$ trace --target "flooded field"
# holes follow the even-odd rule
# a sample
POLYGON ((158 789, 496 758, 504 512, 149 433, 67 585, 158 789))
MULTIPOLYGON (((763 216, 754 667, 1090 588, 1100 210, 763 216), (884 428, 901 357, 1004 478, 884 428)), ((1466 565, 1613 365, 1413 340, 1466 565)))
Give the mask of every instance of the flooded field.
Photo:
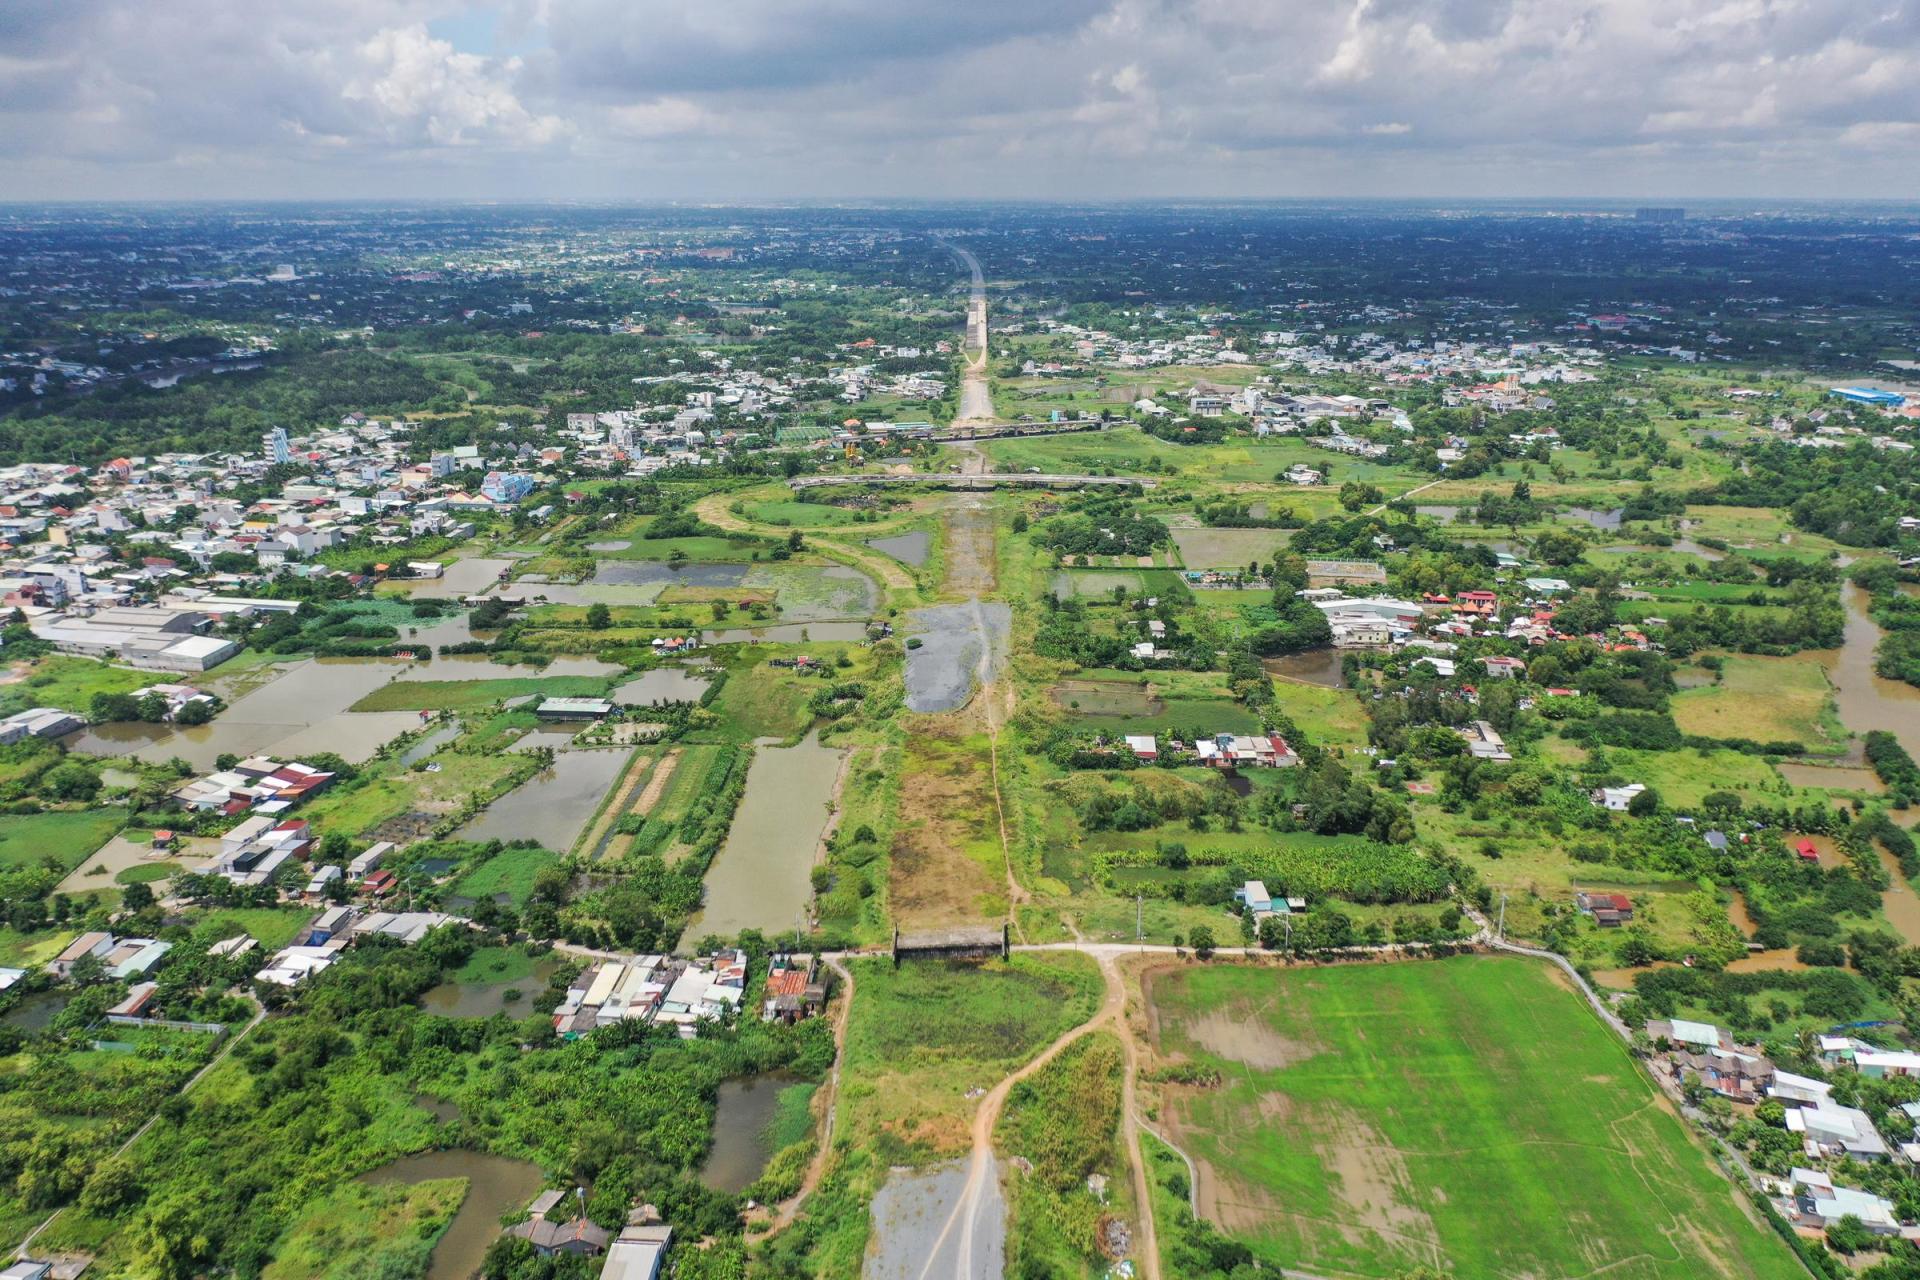
POLYGON ((558 853, 566 854, 593 814, 605 793, 622 771, 628 753, 623 750, 561 750, 552 767, 495 802, 458 832, 459 839, 479 841, 531 839, 558 853))
POLYGON ((974 603, 934 606, 909 613, 907 633, 922 640, 918 648, 908 648, 905 658, 906 707, 919 713, 953 710, 967 703, 976 679, 1003 661, 1010 633, 1011 613, 1006 603, 974 603))
POLYGON ((688 938, 713 933, 730 936, 750 927, 772 934, 794 927, 811 898, 810 874, 829 815, 827 806, 846 751, 820 745, 817 731, 792 748, 758 747, 747 777, 746 790, 724 844, 707 873, 705 906, 686 931, 688 938))
POLYGON ((1289 530, 1226 528, 1180 528, 1171 531, 1185 567, 1198 570, 1244 568, 1252 561, 1269 562, 1287 546, 1291 534, 1289 530))
POLYGON ((1463 508, 1452 505, 1415 505, 1416 514, 1434 519, 1443 524, 1450 524, 1454 522, 1463 508))
POLYGON ((537 961, 530 976, 498 982, 466 983, 447 982, 429 989, 422 997, 422 1006, 430 1013, 451 1018, 485 1018, 501 1012, 517 1018, 533 1012, 532 999, 544 990, 550 977, 560 967, 558 957, 547 956, 537 961))
POLYGON ((1883 911, 1904 942, 1911 946, 1920 944, 1920 895, 1902 873, 1897 859, 1885 849, 1876 843, 1875 847, 1883 867, 1889 878, 1890 886, 1883 894, 1883 911))
POLYGON ((931 534, 924 529, 868 540, 866 545, 914 567, 923 566, 928 560, 931 549, 931 534))
POLYGON ((1874 651, 1882 633, 1868 613, 1868 595, 1862 588, 1848 583, 1841 592, 1845 613, 1845 628, 1842 648, 1832 653, 1827 668, 1834 689, 1839 716, 1849 730, 1862 735, 1871 730, 1891 731, 1908 751, 1920 757, 1920 689, 1876 675, 1873 668, 1874 651))
POLYGON ((402 664, 348 660, 307 660, 296 663, 264 685, 240 697, 211 724, 186 728, 134 723, 91 726, 63 739, 70 749, 97 755, 131 755, 159 763, 177 755, 197 769, 211 769, 221 753, 295 755, 302 751, 333 750, 355 764, 371 757, 386 742, 419 722, 411 713, 350 713, 346 708, 402 672, 402 664))
POLYGON ((598 563, 591 582, 595 585, 650 586, 731 587, 741 585, 747 576, 747 566, 741 564, 699 563, 670 564, 664 561, 638 560, 609 560, 598 563))
POLYGON ((1321 649, 1263 660, 1263 666, 1270 674, 1293 681, 1337 689, 1344 687, 1343 654, 1335 649, 1321 649))
POLYGON ((1151 685, 1144 686, 1131 682, 1108 680, 1062 680, 1050 690, 1051 699, 1061 707, 1086 715, 1129 717, 1157 716, 1166 710, 1164 701, 1153 695, 1151 685))
POLYGON ((732 628, 702 631, 701 636, 710 644, 834 642, 858 642, 867 639, 866 623, 859 621, 793 623, 747 628, 732 628))
POLYGON ((500 1217, 525 1206, 541 1188, 544 1180, 541 1170, 531 1163, 473 1151, 449 1150, 410 1155, 363 1175, 361 1181, 375 1185, 410 1185, 439 1179, 465 1178, 469 1187, 457 1213, 432 1252, 425 1280, 469 1280, 479 1271, 487 1250, 500 1233, 500 1217))
POLYGON ((1785 761, 1775 766, 1779 773, 1793 786, 1851 791, 1873 794, 1883 793, 1886 788, 1872 768, 1852 766, 1834 766, 1785 761))
POLYGON ((644 706, 659 702, 696 702, 709 686, 707 681, 680 667, 661 667, 644 672, 635 678, 615 687, 611 695, 613 701, 624 706, 644 706))
POLYGON ((984 1192, 973 1207, 972 1222, 956 1222, 952 1231, 945 1230, 949 1221, 965 1211, 962 1202, 968 1171, 964 1164, 951 1164, 920 1171, 894 1169, 873 1199, 871 1237, 862 1274, 863 1280, 917 1280, 936 1275, 943 1280, 1000 1280, 1004 1269, 1005 1206, 997 1170, 984 1180, 984 1192))
POLYGON ((735 1195, 758 1179, 773 1153, 768 1135, 777 1112, 781 1091, 800 1079, 789 1073, 780 1072, 722 1082, 718 1091, 713 1144, 699 1172, 700 1180, 707 1188, 735 1195))
POLYGON ((821 566, 779 564, 752 566, 744 579, 745 587, 775 591, 779 620, 789 623, 807 623, 870 617, 878 608, 880 597, 879 585, 858 570, 839 565, 821 566))
POLYGON ((509 570, 514 562, 510 559, 477 557, 457 561, 447 566, 442 576, 436 579, 415 579, 411 581, 412 594, 420 595, 462 597, 479 594, 500 581, 501 574, 509 570))

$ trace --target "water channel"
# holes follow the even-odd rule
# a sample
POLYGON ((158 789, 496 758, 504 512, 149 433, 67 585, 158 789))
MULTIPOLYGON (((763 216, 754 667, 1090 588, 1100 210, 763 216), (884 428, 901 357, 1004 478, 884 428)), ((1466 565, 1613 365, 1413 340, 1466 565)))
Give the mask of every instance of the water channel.
POLYGON ((539 1167, 527 1162, 464 1149, 427 1152, 402 1158, 363 1175, 361 1181, 374 1185, 410 1184, 461 1177, 467 1181, 467 1191, 454 1218, 432 1252, 425 1280, 470 1280, 479 1270, 488 1248, 501 1232, 499 1219, 508 1212, 525 1206, 542 1187, 544 1179, 539 1167))
POLYGON ((711 933, 729 936, 752 927, 770 935, 793 929, 807 908, 811 895, 810 875, 829 816, 828 807, 846 751, 821 745, 816 730, 794 747, 759 746, 749 770, 745 792, 724 844, 707 873, 705 904, 700 915, 688 926, 685 936, 692 938, 711 933))
POLYGON ((770 1135, 783 1090, 800 1080, 790 1073, 778 1072, 722 1082, 718 1092, 713 1143, 700 1171, 700 1179, 708 1188, 735 1195, 759 1178, 773 1152, 770 1135))

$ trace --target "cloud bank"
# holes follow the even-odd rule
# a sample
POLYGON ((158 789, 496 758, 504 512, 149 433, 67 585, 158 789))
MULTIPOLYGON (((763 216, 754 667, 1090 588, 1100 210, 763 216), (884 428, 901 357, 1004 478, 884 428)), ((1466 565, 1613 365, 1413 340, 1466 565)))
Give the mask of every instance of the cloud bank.
POLYGON ((905 0, 252 0, 10 0, 0 7, 0 160, 12 198, 334 197, 637 198, 1523 195, 1913 197, 1920 142, 1920 0, 981 0, 964 7, 905 0))

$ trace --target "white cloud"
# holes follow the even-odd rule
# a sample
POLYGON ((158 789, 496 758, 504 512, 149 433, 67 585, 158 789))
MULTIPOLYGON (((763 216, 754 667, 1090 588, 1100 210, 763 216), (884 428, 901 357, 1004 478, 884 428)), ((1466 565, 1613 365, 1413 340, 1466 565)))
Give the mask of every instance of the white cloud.
POLYGON ((0 156, 19 195, 514 194, 533 171, 550 194, 881 195, 1443 194, 1496 192, 1518 181, 1571 191, 1907 194, 1920 152, 1914 84, 1920 84, 1920 0, 1356 0, 1320 5, 1254 0, 987 0, 962 8, 867 0, 255 0, 0 0, 0 156), (497 47, 461 48, 459 32, 491 27, 497 47))

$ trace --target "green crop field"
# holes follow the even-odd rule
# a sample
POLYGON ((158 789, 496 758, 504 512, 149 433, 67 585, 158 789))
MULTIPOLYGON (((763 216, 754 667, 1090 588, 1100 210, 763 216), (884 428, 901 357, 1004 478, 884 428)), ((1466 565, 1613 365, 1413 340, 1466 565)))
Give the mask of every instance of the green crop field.
POLYGON ((1270 1264, 1325 1274, 1389 1277, 1423 1264, 1464 1276, 1799 1277, 1805 1272, 1780 1240, 1745 1208, 1618 1041, 1544 964, 1512 957, 1471 957, 1427 963, 1324 969, 1187 968, 1148 979, 1160 1051, 1218 1070, 1218 1087, 1172 1087, 1162 1113, 1169 1137, 1199 1163, 1201 1211, 1270 1264))

